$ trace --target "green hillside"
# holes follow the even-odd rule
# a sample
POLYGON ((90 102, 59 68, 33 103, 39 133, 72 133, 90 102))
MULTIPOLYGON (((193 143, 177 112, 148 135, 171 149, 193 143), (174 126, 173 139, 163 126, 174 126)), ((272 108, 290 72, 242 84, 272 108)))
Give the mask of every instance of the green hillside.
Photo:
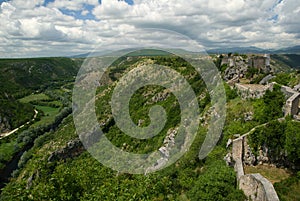
MULTIPOLYGON (((3 190, 0 200, 121 200, 198 200, 202 198, 209 200, 244 200, 244 195, 236 186, 236 178, 233 169, 227 166, 223 159, 226 149, 219 145, 205 160, 199 160, 198 155, 200 147, 204 140, 207 130, 206 126, 200 126, 197 137, 189 151, 176 163, 161 171, 146 175, 135 175, 119 173, 104 166, 97 161, 86 151, 80 145, 67 151, 67 144, 75 143, 77 137, 72 117, 68 116, 60 125, 56 131, 46 133, 35 140, 33 148, 28 151, 21 160, 22 168, 14 172, 14 177, 11 181, 3 190), (65 155, 54 155, 64 149, 65 155)), ((151 86, 140 88, 132 97, 130 101, 130 114, 136 125, 142 118, 144 127, 151 123, 148 115, 149 109, 155 105, 163 106, 167 114, 167 121, 162 131, 154 137, 148 140, 140 140, 124 135, 111 118, 110 101, 116 82, 99 87, 96 95, 97 99, 95 108, 97 116, 99 122, 108 122, 102 127, 108 139, 116 146, 126 151, 136 153, 148 153, 158 149, 162 145, 167 132, 177 127, 180 121, 180 108, 175 96, 167 92, 163 87, 151 86)), ((210 100, 203 81, 195 69, 183 60, 174 56, 154 56, 120 60, 108 69, 110 79, 116 80, 129 70, 148 62, 168 66, 183 75, 195 92, 202 112, 207 110, 210 100)))
POLYGON ((287 65, 292 68, 299 69, 300 69, 300 55, 298 54, 273 54, 275 55, 271 55, 271 58, 281 64, 286 65, 287 65))
POLYGON ((36 58, 32 59, 0 59, 0 92, 13 92, 13 93, 32 90, 37 90, 48 86, 60 81, 69 80, 73 78, 77 73, 80 66, 79 65, 80 63, 68 58, 36 58))
MULTIPOLYGON (((138 139, 125 134, 117 125, 112 115, 112 98, 120 79, 130 71, 140 67, 155 64, 169 67, 184 77, 195 93, 200 110, 200 122, 197 136, 189 150, 176 162, 163 170, 143 175, 138 175, 118 172, 107 167, 98 162, 83 146, 77 135, 70 105, 73 86, 73 82, 53 76, 52 70, 48 79, 53 81, 41 88, 28 87, 33 93, 21 97, 14 93, 19 98, 16 104, 26 104, 22 107, 32 111, 33 107, 39 111, 39 117, 26 128, 15 135, 0 141, 0 167, 4 167, 22 148, 29 147, 18 160, 17 168, 12 174, 8 183, 2 190, 0 197, 0 201, 21 200, 150 200, 174 200, 191 201, 206 200, 237 201, 246 200, 245 196, 242 191, 238 189, 236 174, 233 167, 227 166, 224 157, 231 149, 230 145, 226 150, 226 143, 238 134, 252 133, 249 137, 249 143, 255 156, 259 153, 259 147, 268 146, 270 161, 276 161, 284 152, 289 162, 283 167, 262 168, 254 165, 255 172, 259 172, 268 179, 276 178, 274 186, 281 200, 297 200, 299 192, 299 170, 289 168, 295 164, 299 164, 299 139, 300 124, 288 117, 278 123, 277 118, 283 118, 282 107, 286 101, 279 86, 275 85, 273 91, 267 91, 262 98, 254 99, 242 99, 237 91, 224 82, 227 99, 227 115, 221 138, 211 153, 205 159, 200 160, 198 155, 207 133, 209 119, 212 113, 209 93, 200 75, 188 62, 174 55, 165 55, 159 52, 153 56, 146 56, 138 52, 120 58, 113 63, 107 70, 96 91, 95 105, 96 117, 105 135, 114 146, 128 153, 145 154, 150 153, 165 145, 165 139, 168 133, 175 131, 181 120, 181 109, 177 97, 165 88, 160 86, 152 85, 139 88, 130 98, 129 105, 129 113, 133 122, 143 128, 152 124, 149 115, 150 108, 157 105, 161 106, 165 109, 167 120, 161 131, 154 137, 147 139, 138 139), (284 174, 273 175, 284 171, 284 174)), ((300 77, 297 71, 274 73, 276 82, 292 87, 299 82, 300 77)), ((88 74, 81 76, 80 80, 91 79, 88 74)), ((65 60, 75 64, 82 61, 65 60)), ((73 75, 66 72, 71 81, 73 75)), ((50 64, 58 61, 56 57, 50 64)), ((13 85, 18 86, 14 79, 13 85)))
POLYGON ((25 102, 19 102, 18 99, 37 91, 42 91, 51 88, 59 87, 63 84, 72 81, 76 75, 81 63, 81 59, 74 60, 67 58, 34 58, 32 59, 0 59, 0 132, 7 130, 11 130, 21 125, 31 119, 34 116, 33 107, 25 102))

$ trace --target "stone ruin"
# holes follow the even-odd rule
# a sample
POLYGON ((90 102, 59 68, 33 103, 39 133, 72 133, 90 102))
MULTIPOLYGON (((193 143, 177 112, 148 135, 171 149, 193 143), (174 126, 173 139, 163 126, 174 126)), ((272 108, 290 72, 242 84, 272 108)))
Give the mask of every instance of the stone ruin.
POLYGON ((246 174, 245 176, 243 164, 246 162, 252 163, 255 159, 255 157, 248 148, 247 140, 246 136, 242 136, 232 141, 232 153, 227 154, 225 158, 228 165, 228 157, 232 157, 234 168, 237 174, 237 180, 239 189, 243 190, 244 194, 247 196, 248 200, 257 201, 279 201, 278 196, 271 182, 259 174, 246 174))
POLYGON ((285 95, 287 99, 286 103, 283 109, 285 117, 286 116, 291 116, 294 118, 298 119, 299 117, 299 105, 300 93, 297 91, 286 86, 282 86, 281 90, 285 95))
POLYGON ((268 54, 264 54, 266 55, 255 55, 251 56, 248 60, 248 66, 253 68, 257 68, 260 72, 266 73, 270 73, 271 69, 270 62, 270 55, 268 54))
POLYGON ((254 68, 258 70, 259 72, 263 73, 268 74, 272 71, 270 63, 271 59, 270 60, 270 55, 266 54, 264 55, 252 55, 247 57, 239 56, 226 55, 222 55, 221 66, 226 65, 228 66, 224 73, 224 79, 227 81, 234 80, 238 80, 234 83, 238 82, 239 78, 245 78, 249 68, 254 68))
POLYGON ((268 89, 272 91, 274 86, 274 83, 266 84, 268 85, 250 84, 245 84, 235 83, 235 87, 237 90, 242 99, 253 99, 262 98, 268 89))

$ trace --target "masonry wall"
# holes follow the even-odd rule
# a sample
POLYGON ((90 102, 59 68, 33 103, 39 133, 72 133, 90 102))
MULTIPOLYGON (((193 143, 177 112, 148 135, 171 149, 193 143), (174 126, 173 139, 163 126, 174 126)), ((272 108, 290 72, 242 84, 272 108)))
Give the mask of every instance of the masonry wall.
POLYGON ((243 175, 240 179, 239 184, 239 188, 243 190, 245 194, 250 200, 255 201, 279 201, 279 199, 275 190, 271 182, 269 181, 261 175, 259 174, 250 174, 246 175, 243 175))
POLYGON ((258 201, 279 201, 279 199, 275 190, 271 182, 269 181, 261 175, 259 174, 248 174, 246 175, 244 174, 243 161, 244 146, 243 145, 246 138, 246 136, 243 136, 234 140, 233 139, 232 148, 232 155, 234 162, 235 160, 235 164, 234 168, 237 174, 237 178, 239 187, 244 193, 248 198, 249 200, 258 201))
POLYGON ((298 93, 296 93, 288 99, 285 106, 285 116, 292 115, 292 116, 297 115, 298 115, 299 109, 299 102, 300 94, 298 93))
POLYGON ((292 116, 297 115, 298 115, 299 111, 299 107, 300 93, 290 88, 291 87, 282 86, 281 90, 285 95, 288 98, 284 107, 284 112, 285 116, 292 115, 292 116))

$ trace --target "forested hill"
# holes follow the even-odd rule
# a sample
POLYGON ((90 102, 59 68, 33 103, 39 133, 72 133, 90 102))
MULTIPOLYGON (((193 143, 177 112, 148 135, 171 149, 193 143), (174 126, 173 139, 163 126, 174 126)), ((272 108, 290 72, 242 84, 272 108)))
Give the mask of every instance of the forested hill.
POLYGON ((20 103, 18 99, 37 91, 42 91, 48 88, 55 88, 56 86, 60 86, 64 83, 74 80, 80 66, 82 60, 78 59, 62 58, 33 58, 31 59, 0 59, 0 133, 2 132, 11 130, 30 120, 34 114, 32 106, 24 103, 20 103))
POLYGON ((37 90, 55 83, 55 81, 60 81, 73 79, 76 75, 80 66, 80 60, 76 60, 67 58, 34 58, 30 59, 0 59, 0 96, 3 97, 4 93, 11 94, 17 94, 20 92, 31 90, 37 90))

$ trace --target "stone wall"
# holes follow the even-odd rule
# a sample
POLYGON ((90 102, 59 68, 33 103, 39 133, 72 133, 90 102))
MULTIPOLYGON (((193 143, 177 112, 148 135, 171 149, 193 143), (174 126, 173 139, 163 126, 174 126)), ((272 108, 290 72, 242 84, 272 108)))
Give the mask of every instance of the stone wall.
POLYGON ((284 107, 284 112, 285 116, 289 116, 289 115, 293 116, 298 115, 299 111, 299 105, 300 93, 290 88, 291 87, 282 86, 281 90, 285 95, 288 98, 284 107))
POLYGON ((271 71, 270 64, 270 55, 266 54, 264 55, 259 55, 253 56, 248 59, 248 66, 259 69, 261 72, 265 73, 269 73, 271 71))
POLYGON ((235 86, 238 92, 241 97, 241 98, 246 99, 250 98, 253 99, 262 98, 268 89, 269 90, 273 90, 274 83, 271 83, 267 85, 251 84, 242 84, 236 83, 235 86))
POLYGON ((275 190, 271 182, 269 181, 261 175, 259 174, 248 174, 240 177, 239 184, 239 188, 243 190, 245 195, 247 196, 249 200, 256 201, 279 201, 279 199, 275 190))
POLYGON ((235 162, 234 168, 237 174, 238 185, 241 190, 243 190, 244 194, 247 196, 248 200, 257 201, 279 201, 279 199, 275 190, 271 182, 269 181, 261 175, 259 174, 249 174, 245 175, 244 173, 243 160, 243 156, 245 152, 244 147, 245 149, 244 142, 246 143, 246 136, 242 136, 232 141, 232 157, 235 162))
POLYGON ((232 149, 232 157, 235 162, 234 168, 237 173, 237 178, 239 182, 240 177, 244 175, 243 162, 242 163, 243 149, 243 138, 239 138, 235 140, 233 140, 232 149))

